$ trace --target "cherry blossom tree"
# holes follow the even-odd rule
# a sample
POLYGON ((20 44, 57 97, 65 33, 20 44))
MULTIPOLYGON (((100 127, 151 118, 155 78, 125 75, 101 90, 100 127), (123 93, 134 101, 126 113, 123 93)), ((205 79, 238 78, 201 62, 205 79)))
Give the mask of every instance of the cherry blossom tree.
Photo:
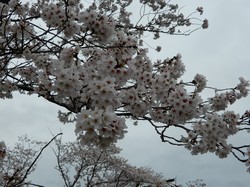
MULTIPOLYGON (((58 115, 61 123, 75 123, 75 133, 81 145, 92 145, 105 148, 123 138, 127 129, 126 119, 131 119, 137 122, 144 121, 151 125, 162 141, 173 145, 186 147, 194 155, 210 152, 215 153, 219 158, 224 158, 231 153, 240 161, 249 166, 250 144, 237 146, 227 141, 229 137, 241 131, 250 131, 250 111, 241 114, 228 110, 228 106, 248 95, 249 87, 249 82, 242 77, 239 78, 239 83, 232 88, 220 89, 207 86, 206 77, 198 73, 192 80, 185 81, 181 79, 186 69, 179 53, 174 57, 152 61, 145 40, 146 35, 158 41, 162 34, 175 35, 188 35, 199 29, 206 29, 209 21, 196 18, 203 15, 203 7, 198 7, 193 14, 184 15, 178 5, 172 4, 171 1, 155 0, 126 1, 122 0, 97 0, 90 3, 78 0, 41 0, 25 3, 18 0, 11 0, 7 3, 0 3, 0 89, 0 95, 2 99, 12 98, 12 93, 16 91, 27 95, 35 94, 55 104, 65 108, 67 112, 59 111, 58 115), (175 128, 181 130, 181 135, 178 137, 168 134, 168 128, 175 128), (214 95, 205 99, 200 95, 208 89, 214 90, 214 95), (135 6, 140 7, 140 11, 138 15, 130 10, 135 6)), ((156 51, 161 52, 161 46, 155 46, 156 51)))
POLYGON ((71 142, 63 144, 60 139, 56 143, 57 147, 54 151, 57 159, 57 169, 62 177, 66 187, 81 186, 85 186, 89 187, 94 186, 138 186, 175 186, 169 182, 169 183, 165 180, 161 174, 155 173, 152 169, 144 167, 139 168, 129 165, 126 160, 116 155, 122 150, 112 145, 105 149, 101 149, 97 147, 87 146, 83 146, 77 142, 71 142))
MULTIPOLYGON (((0 185, 4 187, 27 186, 31 186, 44 187, 44 185, 30 180, 30 174, 36 171, 37 164, 40 157, 46 147, 51 146, 57 161, 55 167, 61 177, 63 185, 67 187, 87 186, 85 187, 100 186, 104 187, 117 186, 122 187, 135 186, 176 187, 180 187, 175 179, 164 179, 162 175, 157 173, 150 168, 146 167, 140 167, 140 168, 132 166, 124 159, 118 156, 121 150, 113 144, 106 149, 102 149, 98 147, 83 146, 78 142, 73 142, 63 143, 61 138, 57 137, 63 133, 59 133, 48 142, 43 142, 29 139, 27 136, 21 136, 15 146, 6 148, 6 145, 1 144, 4 148, 4 152, 1 156, 3 164, 0 168, 1 175, 0 185), (51 145, 54 140, 55 146, 51 145)), ((202 180, 200 180, 187 182, 187 186, 205 186, 202 180)), ((48 168, 49 171, 54 168, 48 168)))
POLYGON ((14 147, 10 148, 10 147, 6 148, 5 144, 3 145, 1 150, 2 156, 2 161, 0 167, 0 185, 4 187, 24 186, 24 184, 32 184, 31 182, 27 182, 26 179, 28 175, 35 171, 36 167, 36 162, 39 157, 42 154, 38 154, 39 150, 43 147, 45 143, 44 142, 34 141, 30 139, 26 136, 23 136, 18 138, 18 142, 16 143, 14 147))

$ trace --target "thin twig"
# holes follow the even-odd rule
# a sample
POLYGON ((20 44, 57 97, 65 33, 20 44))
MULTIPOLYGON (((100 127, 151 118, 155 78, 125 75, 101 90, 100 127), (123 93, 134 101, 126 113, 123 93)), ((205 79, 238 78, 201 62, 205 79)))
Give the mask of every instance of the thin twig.
POLYGON ((42 148, 37 156, 31 164, 29 168, 27 170, 24 176, 21 181, 17 184, 17 186, 21 186, 24 181, 27 177, 30 171, 34 165, 37 161, 38 159, 41 155, 45 148, 49 146, 51 142, 55 140, 58 136, 63 134, 64 133, 59 133, 55 136, 44 146, 42 148))

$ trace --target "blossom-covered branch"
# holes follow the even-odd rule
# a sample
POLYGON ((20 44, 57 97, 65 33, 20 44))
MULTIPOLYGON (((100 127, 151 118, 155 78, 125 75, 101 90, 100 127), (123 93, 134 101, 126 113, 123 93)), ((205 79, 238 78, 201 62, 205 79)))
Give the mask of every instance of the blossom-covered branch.
MULTIPOLYGON (((249 112, 241 115, 227 109, 229 105, 248 95, 249 89, 249 82, 240 76, 238 85, 229 89, 215 89, 215 94, 208 98, 202 98, 200 94, 213 87, 208 87, 206 77, 198 73, 192 80, 184 81, 180 79, 185 72, 185 68, 180 53, 171 58, 151 60, 149 50, 145 47, 144 36, 148 35, 157 40, 163 34, 186 34, 201 28, 208 28, 208 21, 204 19, 193 18, 193 16, 202 16, 203 8, 199 6, 195 12, 185 16, 178 6, 164 0, 145 0, 139 1, 101 0, 83 4, 78 0, 65 0, 61 1, 39 0, 33 3, 23 3, 17 0, 10 0, 8 4, 0 3, 0 98, 12 98, 13 91, 18 91, 23 94, 36 94, 51 102, 68 109, 67 113, 59 112, 59 119, 63 122, 74 122, 76 126, 75 132, 82 145, 96 145, 100 147, 106 147, 124 137, 127 128, 126 119, 130 118, 136 121, 148 121, 154 128, 159 135, 162 141, 175 145, 183 145, 194 154, 212 152, 224 159, 231 151, 238 160, 248 163, 249 158, 238 158, 237 153, 244 157, 248 155, 248 144, 241 146, 232 145, 228 141, 229 137, 236 134, 240 131, 249 131, 249 112), (180 136, 176 137, 168 134, 167 128, 175 128, 182 131, 180 136), (138 5, 142 8, 138 15, 128 10, 138 5)), ((155 50, 160 51, 161 47, 157 46, 155 50)))

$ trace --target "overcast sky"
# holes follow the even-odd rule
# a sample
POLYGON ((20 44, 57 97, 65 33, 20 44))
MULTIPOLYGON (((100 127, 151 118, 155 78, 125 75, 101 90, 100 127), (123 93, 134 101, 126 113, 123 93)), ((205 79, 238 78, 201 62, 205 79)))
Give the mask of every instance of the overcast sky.
MULTIPOLYGON (((200 30, 187 37, 181 36, 168 36, 161 39, 160 43, 164 45, 161 53, 157 54, 160 58, 171 57, 177 53, 181 53, 186 67, 186 73, 183 80, 191 80, 196 73, 204 74, 207 77, 208 85, 221 88, 228 87, 233 87, 238 83, 238 79, 241 75, 250 81, 250 51, 250 13, 249 9, 250 5, 250 0, 244 0, 233 1, 223 0, 213 1, 205 0, 192 0, 184 1, 176 1, 183 4, 187 10, 202 5, 205 10, 204 16, 209 20, 209 29, 205 30, 200 30)), ((160 139, 148 123, 142 123, 135 127, 129 124, 129 130, 124 139, 117 144, 123 148, 122 155, 131 163, 138 166, 149 166, 158 172, 162 172, 166 178, 177 177, 177 182, 183 184, 188 181, 200 178, 204 180, 209 187, 219 186, 222 187, 248 187, 250 183, 250 174, 247 173, 244 164, 231 157, 222 160, 211 154, 197 156, 193 156, 183 148, 171 146, 165 143, 161 143, 160 139)), ((74 127, 60 124, 57 118, 57 113, 58 107, 34 96, 21 96, 16 94, 14 99, 10 100, 1 100, 0 107, 0 139, 5 141, 8 144, 12 144, 17 140, 17 136, 27 134, 32 138, 40 140, 49 140, 51 137, 51 132, 55 134, 61 131, 64 132, 63 140, 74 140, 74 127)), ((40 166, 34 176, 35 180, 34 182, 49 186, 60 186, 54 178, 53 174, 45 175, 44 172, 54 172, 51 163, 45 164, 50 156, 45 154, 40 161, 40 166)), ((250 109, 250 96, 230 108, 242 113, 247 109, 250 109)), ((234 137, 234 142, 250 144, 250 135, 243 134, 238 137, 234 137)))

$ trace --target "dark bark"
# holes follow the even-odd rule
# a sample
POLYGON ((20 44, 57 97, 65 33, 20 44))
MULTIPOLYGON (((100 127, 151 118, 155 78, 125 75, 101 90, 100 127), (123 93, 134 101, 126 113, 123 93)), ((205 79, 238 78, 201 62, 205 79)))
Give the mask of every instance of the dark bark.
POLYGON ((1 3, 8 4, 10 0, 0 0, 1 3))

